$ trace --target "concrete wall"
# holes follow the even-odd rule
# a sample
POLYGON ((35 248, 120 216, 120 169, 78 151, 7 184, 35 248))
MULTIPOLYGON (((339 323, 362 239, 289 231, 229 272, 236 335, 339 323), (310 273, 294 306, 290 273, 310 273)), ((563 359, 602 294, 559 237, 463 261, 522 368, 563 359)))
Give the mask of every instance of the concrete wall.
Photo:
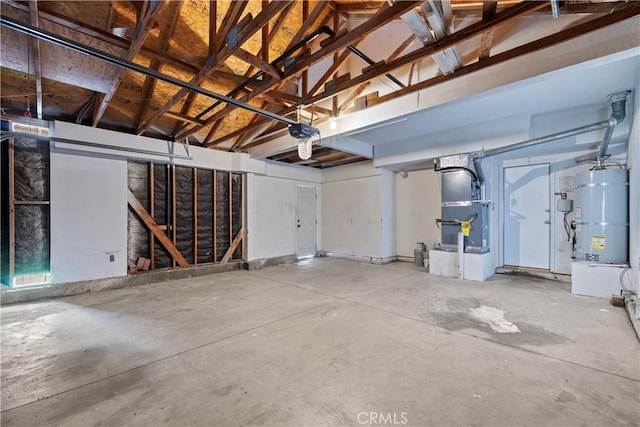
POLYGON ((395 174, 395 190, 396 194, 395 207, 396 225, 395 229, 396 253, 401 258, 413 258, 417 242, 424 242, 428 248, 432 248, 434 243, 439 242, 440 238, 440 232, 435 223, 435 219, 440 217, 441 194, 440 183, 440 175, 432 170, 409 172, 407 178, 403 178, 399 175, 395 174))

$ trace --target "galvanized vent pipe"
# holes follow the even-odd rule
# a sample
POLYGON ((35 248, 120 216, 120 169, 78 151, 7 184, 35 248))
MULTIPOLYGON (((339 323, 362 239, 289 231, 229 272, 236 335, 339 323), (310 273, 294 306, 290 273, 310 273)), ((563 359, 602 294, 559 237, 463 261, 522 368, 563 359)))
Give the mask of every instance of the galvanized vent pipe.
POLYGON ((505 153, 545 143, 602 129, 607 129, 607 130, 598 154, 598 168, 601 168, 603 163, 610 140, 615 126, 624 120, 625 116, 625 108, 627 97, 631 91, 624 91, 610 95, 612 113, 611 117, 607 120, 564 131, 548 135, 535 138, 503 147, 493 149, 480 152, 473 155, 472 160, 480 184, 484 184, 485 178, 479 161, 483 158, 505 153))
POLYGON ((624 92, 616 93, 608 96, 611 102, 612 114, 609 120, 610 125, 606 132, 601 146, 598 153, 597 160, 597 168, 599 169, 603 168, 603 164, 608 146, 610 142, 615 126, 623 121, 626 115, 626 102, 629 92, 624 92))

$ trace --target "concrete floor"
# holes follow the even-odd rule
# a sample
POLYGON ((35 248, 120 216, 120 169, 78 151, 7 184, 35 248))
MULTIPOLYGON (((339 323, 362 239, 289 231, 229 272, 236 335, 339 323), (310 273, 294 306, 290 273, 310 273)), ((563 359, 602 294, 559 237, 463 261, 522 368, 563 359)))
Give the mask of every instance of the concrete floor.
POLYGON ((40 302, 2 307, 2 425, 154 425, 280 425, 284 426, 393 424, 424 425, 638 425, 640 421, 640 347, 623 309, 610 306, 605 300, 570 295, 568 284, 537 279, 496 276, 484 284, 431 276, 404 262, 381 266, 322 258, 250 271, 240 271, 40 302))

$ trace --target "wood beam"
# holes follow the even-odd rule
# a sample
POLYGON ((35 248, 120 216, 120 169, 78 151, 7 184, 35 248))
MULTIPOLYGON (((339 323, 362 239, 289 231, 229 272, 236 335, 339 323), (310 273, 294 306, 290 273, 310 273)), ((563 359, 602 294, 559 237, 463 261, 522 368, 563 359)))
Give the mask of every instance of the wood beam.
MULTIPOLYGON (((418 60, 424 57, 432 55, 478 35, 494 26, 510 21, 525 13, 545 7, 546 3, 533 1, 525 1, 498 13, 486 21, 482 21, 460 30, 443 39, 432 44, 415 50, 405 55, 390 61, 364 75, 359 76, 332 89, 311 97, 307 102, 315 103, 357 86, 400 67, 418 60)), ((213 146, 241 134, 246 133, 261 126, 271 119, 263 119, 255 124, 230 133, 211 142, 206 146, 213 146)), ((295 108, 288 107, 277 112, 278 114, 285 115, 292 112, 295 108)))
MULTIPOLYGON (((334 60, 331 66, 327 70, 319 79, 316 83, 308 92, 305 96, 308 97, 312 96, 335 74, 348 58, 351 53, 352 53, 349 49, 345 48, 341 54, 336 58, 334 60)), ((359 41, 353 44, 356 47, 359 41)))
POLYGON ((271 31, 269 31, 267 38, 267 45, 269 45, 273 39, 278 33, 280 29, 284 23, 287 17, 292 10, 296 3, 297 2, 290 2, 280 13, 278 18, 272 27, 271 31))
MULTIPOLYGON (((261 94, 277 85, 282 83, 282 80, 277 79, 273 79, 265 85, 264 81, 257 89, 241 98, 242 101, 247 102, 251 99, 261 94)), ((237 107, 233 105, 226 105, 224 108, 205 120, 205 125, 207 126, 212 123, 220 120, 221 118, 226 116, 237 107)), ((197 126, 189 128, 184 128, 176 137, 176 139, 182 139, 192 134, 198 130, 197 126)), ((211 146, 208 142, 212 139, 217 127, 213 126, 210 130, 205 139, 203 145, 211 146)), ((318 3, 317 8, 321 13, 324 6, 318 3)), ((300 38, 304 35, 304 31, 299 31, 300 38)), ((293 44, 291 42, 286 50, 290 49, 293 44)), ((312 17, 314 14, 312 11, 312 17)))
POLYGON ((264 61, 261 57, 254 55, 242 48, 238 48, 232 55, 248 64, 252 65, 256 68, 261 70, 274 77, 278 79, 282 78, 282 72, 275 66, 269 63, 264 61))
POLYGON ((376 105, 401 96, 436 85, 449 80, 457 78, 520 56, 530 54, 537 51, 588 33, 640 14, 640 3, 634 3, 611 14, 600 17, 537 40, 477 62, 458 69, 452 74, 444 76, 442 75, 430 79, 382 96, 372 101, 371 105, 376 105))
POLYGON ((363 91, 373 82, 369 81, 368 81, 363 83, 354 90, 343 102, 338 108, 338 112, 342 111, 348 107, 358 96, 360 96, 363 91))
POLYGON ((482 33, 495 26, 512 20, 525 13, 533 11, 540 8, 545 7, 546 3, 534 1, 525 1, 494 15, 487 20, 477 22, 427 46, 422 47, 394 60, 388 61, 384 64, 366 73, 352 79, 330 90, 319 94, 311 98, 309 102, 313 103, 330 97, 336 94, 389 72, 395 69, 423 58, 445 50, 482 33))
POLYGON ((185 114, 178 113, 171 111, 169 111, 165 113, 165 115, 171 118, 176 119, 182 122, 186 122, 194 124, 201 126, 204 126, 203 121, 187 116, 183 115, 185 114))
MULTIPOLYGON (((243 138, 245 134, 242 134, 237 137, 231 148, 231 151, 235 151, 243 142, 243 138)), ((258 121, 261 116, 260 116, 256 114, 252 118, 248 124, 252 124, 258 121)), ((260 108, 264 109, 266 107, 267 103, 268 102, 262 102, 260 106, 260 108)))
POLYGON ((242 241, 244 233, 244 227, 241 227, 241 228, 236 235, 231 243, 230 247, 228 248, 223 257, 221 261, 221 264, 226 264, 230 260, 238 246, 241 241, 242 241))
MULTIPOLYGON (((237 46, 230 48, 228 46, 224 47, 218 52, 208 58, 205 64, 193 78, 188 82, 193 85, 200 85, 207 79, 210 72, 219 64, 223 62, 231 56, 235 50, 241 46, 256 32, 269 23, 270 19, 285 8, 290 1, 272 1, 266 10, 261 11, 251 22, 239 31, 237 46)), ((144 124, 137 129, 137 134, 142 134, 159 118, 168 111, 188 93, 190 92, 185 88, 181 89, 149 118, 144 124)))
MULTIPOLYGON (((32 46, 34 67, 34 71, 36 91, 36 112, 38 120, 43 118, 43 108, 42 85, 42 67, 40 51, 40 41, 36 37, 31 39, 32 46)), ((39 27, 38 10, 38 5, 37 0, 29 0, 29 12, 31 25, 35 27, 39 27)))
POLYGON ((181 267, 188 267, 189 264, 173 243, 160 228, 159 226, 136 197, 131 190, 128 190, 128 203, 140 218, 167 251, 176 261, 181 267))
MULTIPOLYGON (((386 24, 413 7, 419 2, 415 1, 404 1, 396 3, 392 6, 385 5, 379 11, 374 18, 362 24, 355 29, 329 42, 317 52, 302 60, 300 64, 296 66, 296 70, 285 73, 286 78, 309 67, 313 64, 332 54, 334 50, 342 48, 365 36, 367 34, 386 24)), ((205 120, 205 123, 210 123, 229 113, 237 107, 229 105, 213 116, 205 120)), ((264 85, 243 98, 243 101, 247 101, 252 98, 270 89, 270 85, 264 85)), ((215 144, 218 142, 210 142, 213 135, 210 131, 204 142, 207 147, 215 144)), ((192 129, 179 135, 178 139, 186 136, 196 131, 192 129)), ((317 4, 314 10, 322 5, 317 4)))
POLYGON ((231 31, 237 24, 249 1, 239 0, 241 1, 232 1, 229 5, 221 25, 216 34, 213 50, 213 54, 214 54, 221 50, 223 46, 227 43, 227 39, 231 31))
POLYGON ((210 56, 215 54, 215 37, 217 33, 217 1, 210 1, 209 4, 210 7, 209 12, 209 41, 208 39, 209 54, 210 56))
MULTIPOLYGON (((262 61, 268 64, 270 62, 269 57, 269 26, 267 25, 262 28, 261 41, 261 48, 260 52, 262 61)), ((268 6, 269 0, 262 0, 262 11, 268 6)))
POLYGON ((352 30, 346 32, 341 36, 336 37, 327 43, 317 51, 302 60, 290 73, 296 74, 321 60, 335 51, 345 47, 351 44, 375 30, 385 25, 415 7, 420 1, 400 1, 390 6, 386 2, 373 17, 352 30))
MULTIPOLYGON (((488 58, 490 55, 490 51, 492 43, 493 30, 491 28, 490 30, 482 34, 480 40, 479 55, 479 59, 482 60, 488 58)), ((489 18, 495 14, 497 9, 497 0, 484 0, 483 2, 482 19, 484 20, 489 18)))
MULTIPOLYGON (((307 96, 308 91, 309 79, 308 69, 302 72, 301 88, 301 92, 303 96, 307 96)), ((302 23, 308 21, 309 9, 309 0, 302 0, 302 23)))
MULTIPOLYGON (((69 17, 61 15, 40 5, 38 9, 38 15, 40 19, 46 20, 66 28, 91 37, 101 41, 123 49, 129 49, 131 42, 124 38, 115 35, 109 32, 89 25, 69 17)), ((142 46, 140 53, 151 59, 155 59, 161 62, 170 64, 186 71, 195 73, 200 69, 197 65, 186 62, 170 53, 142 46)), ((2 0, 3 5, 7 5, 28 13, 30 7, 14 0, 2 0)))
MULTIPOLYGON (((312 25, 316 25, 322 13, 329 3, 328 1, 319 1, 314 8, 307 19, 303 21, 301 26, 300 26, 291 40, 285 51, 288 50, 298 43, 304 37, 306 33, 312 25)), ((304 7, 304 3, 300 1, 302 9, 304 7)))
MULTIPOLYGON (((371 83, 371 81, 363 83, 342 103, 338 109, 338 113, 342 111, 348 107, 350 103, 358 97, 371 83)), ((402 43, 393 51, 386 61, 391 61, 395 59, 416 39, 416 35, 412 34, 402 43)), ((338 99, 334 95, 334 99, 338 99)))
MULTIPOLYGON (((153 3, 153 9, 147 11, 137 27, 136 35, 127 52, 126 60, 131 61, 137 55, 145 40, 159 16, 165 4, 166 3, 153 3)), ((111 100, 115 94, 127 70, 121 67, 117 73, 109 88, 102 99, 94 115, 92 126, 96 127, 106 110, 111 100)))
MULTIPOLYGON (((172 2, 172 7, 170 16, 172 16, 170 25, 166 30, 161 32, 159 43, 161 50, 168 50, 170 40, 174 35, 184 2, 180 1, 176 2, 172 2)), ((148 76, 145 76, 145 80, 143 86, 143 94, 144 104, 138 115, 136 122, 136 126, 139 126, 143 118, 145 113, 149 108, 154 90, 158 80, 148 76)), ((160 72, 163 63, 155 59, 151 59, 150 68, 160 72)))

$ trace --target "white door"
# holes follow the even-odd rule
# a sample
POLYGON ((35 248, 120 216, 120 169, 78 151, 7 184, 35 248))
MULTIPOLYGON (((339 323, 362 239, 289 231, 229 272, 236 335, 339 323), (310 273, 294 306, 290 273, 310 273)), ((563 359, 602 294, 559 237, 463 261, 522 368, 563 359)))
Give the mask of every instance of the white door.
POLYGON ((307 257, 316 255, 316 240, 317 236, 316 225, 316 204, 317 200, 316 193, 316 187, 298 186, 297 189, 297 254, 298 258, 307 257))
POLYGON ((530 165, 504 168, 504 233, 504 265, 530 267, 548 270, 550 266, 550 187, 549 164, 530 165))

